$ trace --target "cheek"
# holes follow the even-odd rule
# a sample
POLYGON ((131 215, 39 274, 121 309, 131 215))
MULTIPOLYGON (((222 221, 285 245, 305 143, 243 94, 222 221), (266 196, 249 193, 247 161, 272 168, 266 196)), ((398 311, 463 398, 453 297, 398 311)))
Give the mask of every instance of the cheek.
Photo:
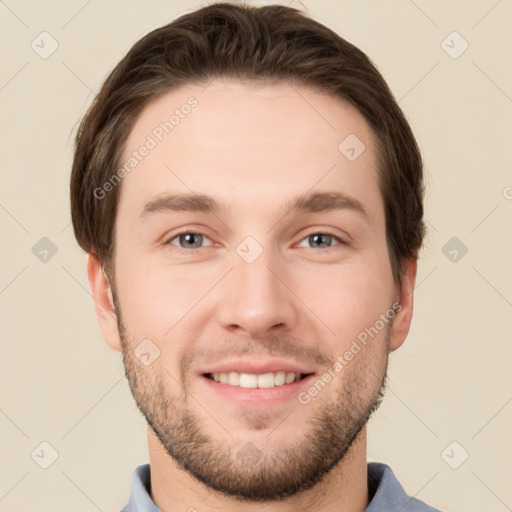
MULTIPOLYGON (((389 295, 390 289, 383 280, 383 275, 376 266, 366 265, 362 261, 317 273, 315 274, 314 284, 304 296, 307 297, 304 301, 316 314, 335 334, 335 342, 341 346, 349 344, 360 332, 374 324, 390 305, 389 295)), ((303 284, 300 289, 305 290, 303 284)))
POLYGON ((206 311, 204 308, 212 305, 208 301, 208 292, 217 280, 216 275, 222 276, 226 271, 221 268, 215 270, 212 266, 190 265, 180 265, 172 264, 160 257, 140 259, 134 257, 127 258, 120 269, 119 276, 124 285, 122 298, 123 312, 127 316, 129 324, 138 336, 145 336, 159 340, 163 343, 170 340, 175 340, 177 333, 182 331, 188 324, 206 311))

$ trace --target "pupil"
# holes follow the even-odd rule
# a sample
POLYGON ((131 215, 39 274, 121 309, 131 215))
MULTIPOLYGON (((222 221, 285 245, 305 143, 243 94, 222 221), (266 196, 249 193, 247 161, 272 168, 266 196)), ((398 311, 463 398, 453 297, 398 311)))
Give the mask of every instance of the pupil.
MULTIPOLYGON (((317 242, 319 238, 324 237, 329 239, 330 237, 329 235, 317 234, 310 237, 314 242, 315 243, 317 242)), ((328 243, 324 243, 324 245, 328 245, 328 243)), ((321 240, 319 243, 322 244, 321 240)))
POLYGON ((198 235, 192 234, 186 234, 184 235, 183 235, 186 241, 186 244, 189 245, 197 246, 197 243, 194 245, 193 239, 198 235), (192 243, 191 241, 192 238, 192 243))

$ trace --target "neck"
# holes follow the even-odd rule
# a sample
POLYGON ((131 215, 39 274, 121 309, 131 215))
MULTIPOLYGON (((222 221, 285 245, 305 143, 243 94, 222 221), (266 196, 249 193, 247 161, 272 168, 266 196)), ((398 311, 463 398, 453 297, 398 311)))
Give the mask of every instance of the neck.
POLYGON ((366 447, 366 425, 361 431, 342 460, 313 488, 277 502, 268 502, 264 504, 251 502, 243 502, 220 493, 207 487, 178 466, 174 460, 167 453, 150 427, 148 427, 148 440, 151 474, 151 497, 162 512, 168 512, 179 510, 210 512, 221 510, 225 512, 294 512, 298 510, 307 510, 313 512, 363 512, 369 502, 367 476, 366 447))

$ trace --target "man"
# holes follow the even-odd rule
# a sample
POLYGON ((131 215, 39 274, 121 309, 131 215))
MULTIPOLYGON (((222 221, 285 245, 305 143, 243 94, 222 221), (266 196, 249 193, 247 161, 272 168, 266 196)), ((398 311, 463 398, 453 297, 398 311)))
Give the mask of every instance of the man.
POLYGON ((108 77, 78 131, 71 181, 72 220, 77 241, 88 254, 88 274, 105 343, 122 353, 131 392, 148 423, 149 462, 134 471, 131 497, 124 511, 320 511, 324 512, 429 511, 436 510, 407 495, 387 464, 366 462, 366 422, 379 405, 385 389, 388 355, 403 344, 411 324, 417 257, 424 236, 422 160, 412 132, 381 75, 363 53, 324 26, 295 9, 282 6, 254 7, 217 3, 183 16, 139 40, 108 77))

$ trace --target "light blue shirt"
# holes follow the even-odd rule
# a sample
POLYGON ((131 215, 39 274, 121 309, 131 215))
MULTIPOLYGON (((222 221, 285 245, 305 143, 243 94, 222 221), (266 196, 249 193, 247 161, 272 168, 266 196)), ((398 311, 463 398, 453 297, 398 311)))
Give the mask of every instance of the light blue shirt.
MULTIPOLYGON (((364 512, 440 512, 439 510, 431 507, 418 499, 408 496, 388 465, 381 463, 373 462, 367 464, 368 472, 368 485, 370 502, 364 512)), ((150 464, 145 464, 137 467, 133 473, 130 498, 128 503, 120 512, 162 512, 155 504, 149 495, 150 485, 150 464)))

